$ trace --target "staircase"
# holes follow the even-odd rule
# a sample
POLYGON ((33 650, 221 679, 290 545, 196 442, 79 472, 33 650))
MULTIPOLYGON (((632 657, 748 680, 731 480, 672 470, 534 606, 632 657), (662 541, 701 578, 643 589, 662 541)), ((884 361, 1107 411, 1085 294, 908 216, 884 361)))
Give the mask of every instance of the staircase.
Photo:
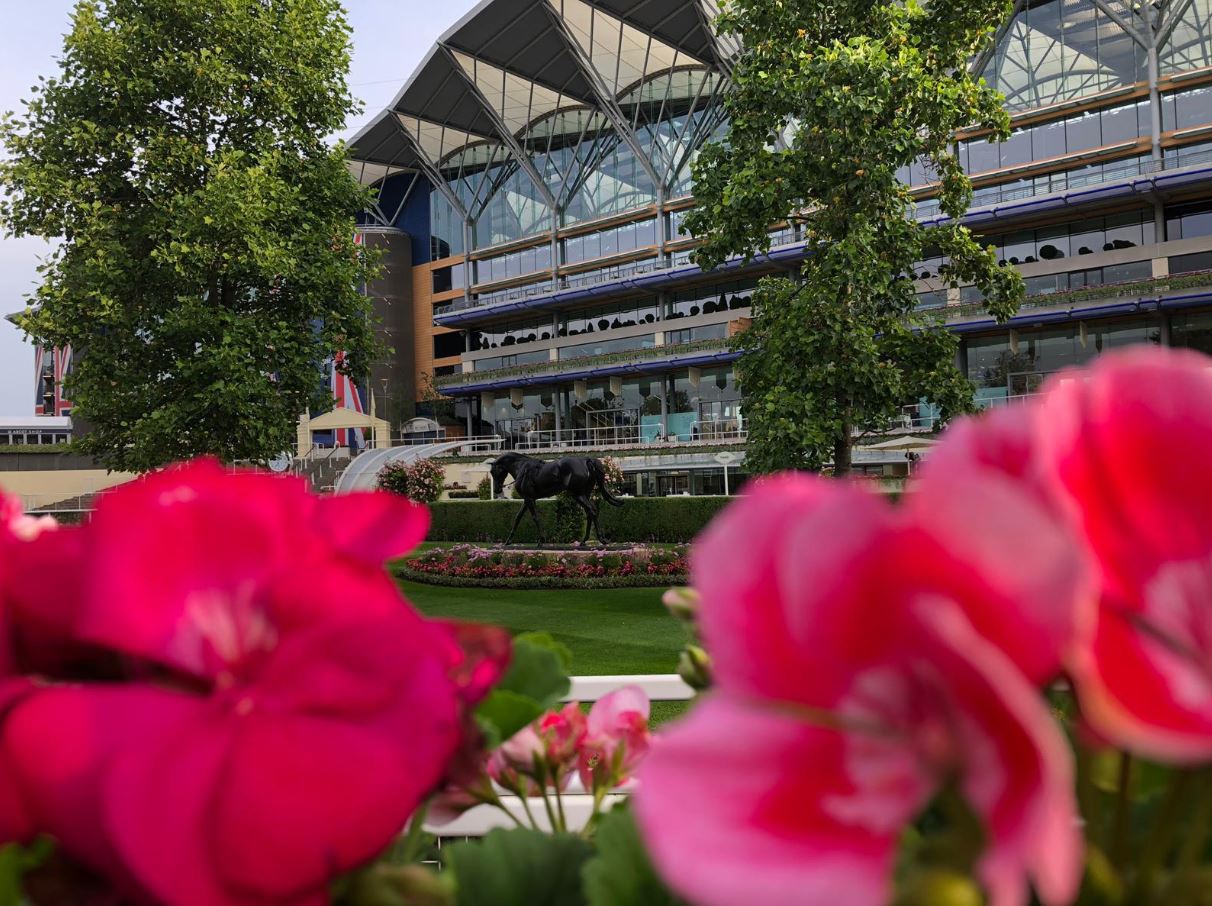
POLYGON ((346 459, 309 459, 303 461, 296 466, 297 474, 309 481, 314 491, 318 493, 333 493, 338 480, 352 460, 346 459))

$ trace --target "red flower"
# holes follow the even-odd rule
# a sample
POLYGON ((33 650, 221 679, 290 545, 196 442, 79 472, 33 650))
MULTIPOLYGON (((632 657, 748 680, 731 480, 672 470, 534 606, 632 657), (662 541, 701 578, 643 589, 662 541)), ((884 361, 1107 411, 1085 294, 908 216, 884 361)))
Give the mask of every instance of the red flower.
MULTIPOLYGON (((0 772, 7 761, 37 829, 55 835, 61 848, 106 876, 132 897, 181 906, 324 903, 331 879, 379 854, 424 796, 440 783, 463 736, 466 714, 504 667, 500 640, 427 622, 409 608, 381 566, 383 557, 400 555, 424 535, 425 510, 386 494, 315 499, 297 481, 250 473, 227 474, 216 464, 204 462, 153 475, 104 495, 89 526, 59 533, 75 541, 60 567, 64 588, 79 597, 79 607, 56 612, 48 624, 79 640, 120 652, 136 682, 52 686, 20 699, 0 727, 0 772), (475 642, 463 654, 458 641, 475 642)), ((19 601, 20 613, 35 613, 31 600, 19 601)))

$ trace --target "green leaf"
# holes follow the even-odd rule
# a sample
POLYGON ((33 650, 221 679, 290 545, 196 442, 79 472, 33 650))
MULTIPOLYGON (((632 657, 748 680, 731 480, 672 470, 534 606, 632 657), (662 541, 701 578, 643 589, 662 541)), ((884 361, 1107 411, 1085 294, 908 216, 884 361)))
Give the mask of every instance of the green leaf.
POLYGON ((520 640, 528 644, 549 650, 557 654, 560 659, 565 672, 570 674, 572 667, 572 652, 568 647, 554 638, 548 631, 532 631, 519 634, 515 639, 515 643, 520 640))
POLYGON ((629 808, 621 804, 604 816, 598 828, 595 838, 599 854, 584 865, 582 873, 587 906, 674 906, 679 902, 664 885, 652 865, 629 808))
POLYGON ((547 633, 527 633, 514 638, 513 655, 509 669, 497 689, 516 693, 533 700, 544 710, 555 705, 571 689, 567 666, 571 657, 566 647, 558 644, 547 633))
POLYGON ((512 830, 495 829, 480 841, 458 844, 449 850, 449 864, 457 883, 457 903, 461 906, 586 906, 581 884, 581 868, 593 853, 592 847, 580 838, 564 834, 548 835, 529 829, 520 828, 512 830))
POLYGON ((478 707, 476 711, 477 721, 486 738, 485 741, 489 749, 494 749, 541 715, 545 709, 532 699, 509 690, 497 689, 491 692, 478 707))

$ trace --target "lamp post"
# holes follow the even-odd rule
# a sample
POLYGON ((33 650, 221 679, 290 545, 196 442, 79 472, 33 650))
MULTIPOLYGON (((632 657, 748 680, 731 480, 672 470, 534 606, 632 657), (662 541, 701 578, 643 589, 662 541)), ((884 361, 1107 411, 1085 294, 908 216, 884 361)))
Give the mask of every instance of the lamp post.
POLYGON ((384 376, 381 381, 384 399, 384 419, 388 424, 388 446, 390 447, 392 443, 392 435, 389 398, 388 393, 388 387, 389 379, 384 376))

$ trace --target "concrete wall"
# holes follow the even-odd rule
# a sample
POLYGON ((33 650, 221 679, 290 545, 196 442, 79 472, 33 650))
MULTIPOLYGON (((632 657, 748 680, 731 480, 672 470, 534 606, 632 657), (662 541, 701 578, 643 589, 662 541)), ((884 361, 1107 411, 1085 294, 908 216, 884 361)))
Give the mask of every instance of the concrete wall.
POLYGON ((102 469, 92 468, 88 469, 11 470, 0 472, 0 488, 21 498, 26 510, 44 509, 133 480, 137 476, 132 473, 108 472, 102 469))

